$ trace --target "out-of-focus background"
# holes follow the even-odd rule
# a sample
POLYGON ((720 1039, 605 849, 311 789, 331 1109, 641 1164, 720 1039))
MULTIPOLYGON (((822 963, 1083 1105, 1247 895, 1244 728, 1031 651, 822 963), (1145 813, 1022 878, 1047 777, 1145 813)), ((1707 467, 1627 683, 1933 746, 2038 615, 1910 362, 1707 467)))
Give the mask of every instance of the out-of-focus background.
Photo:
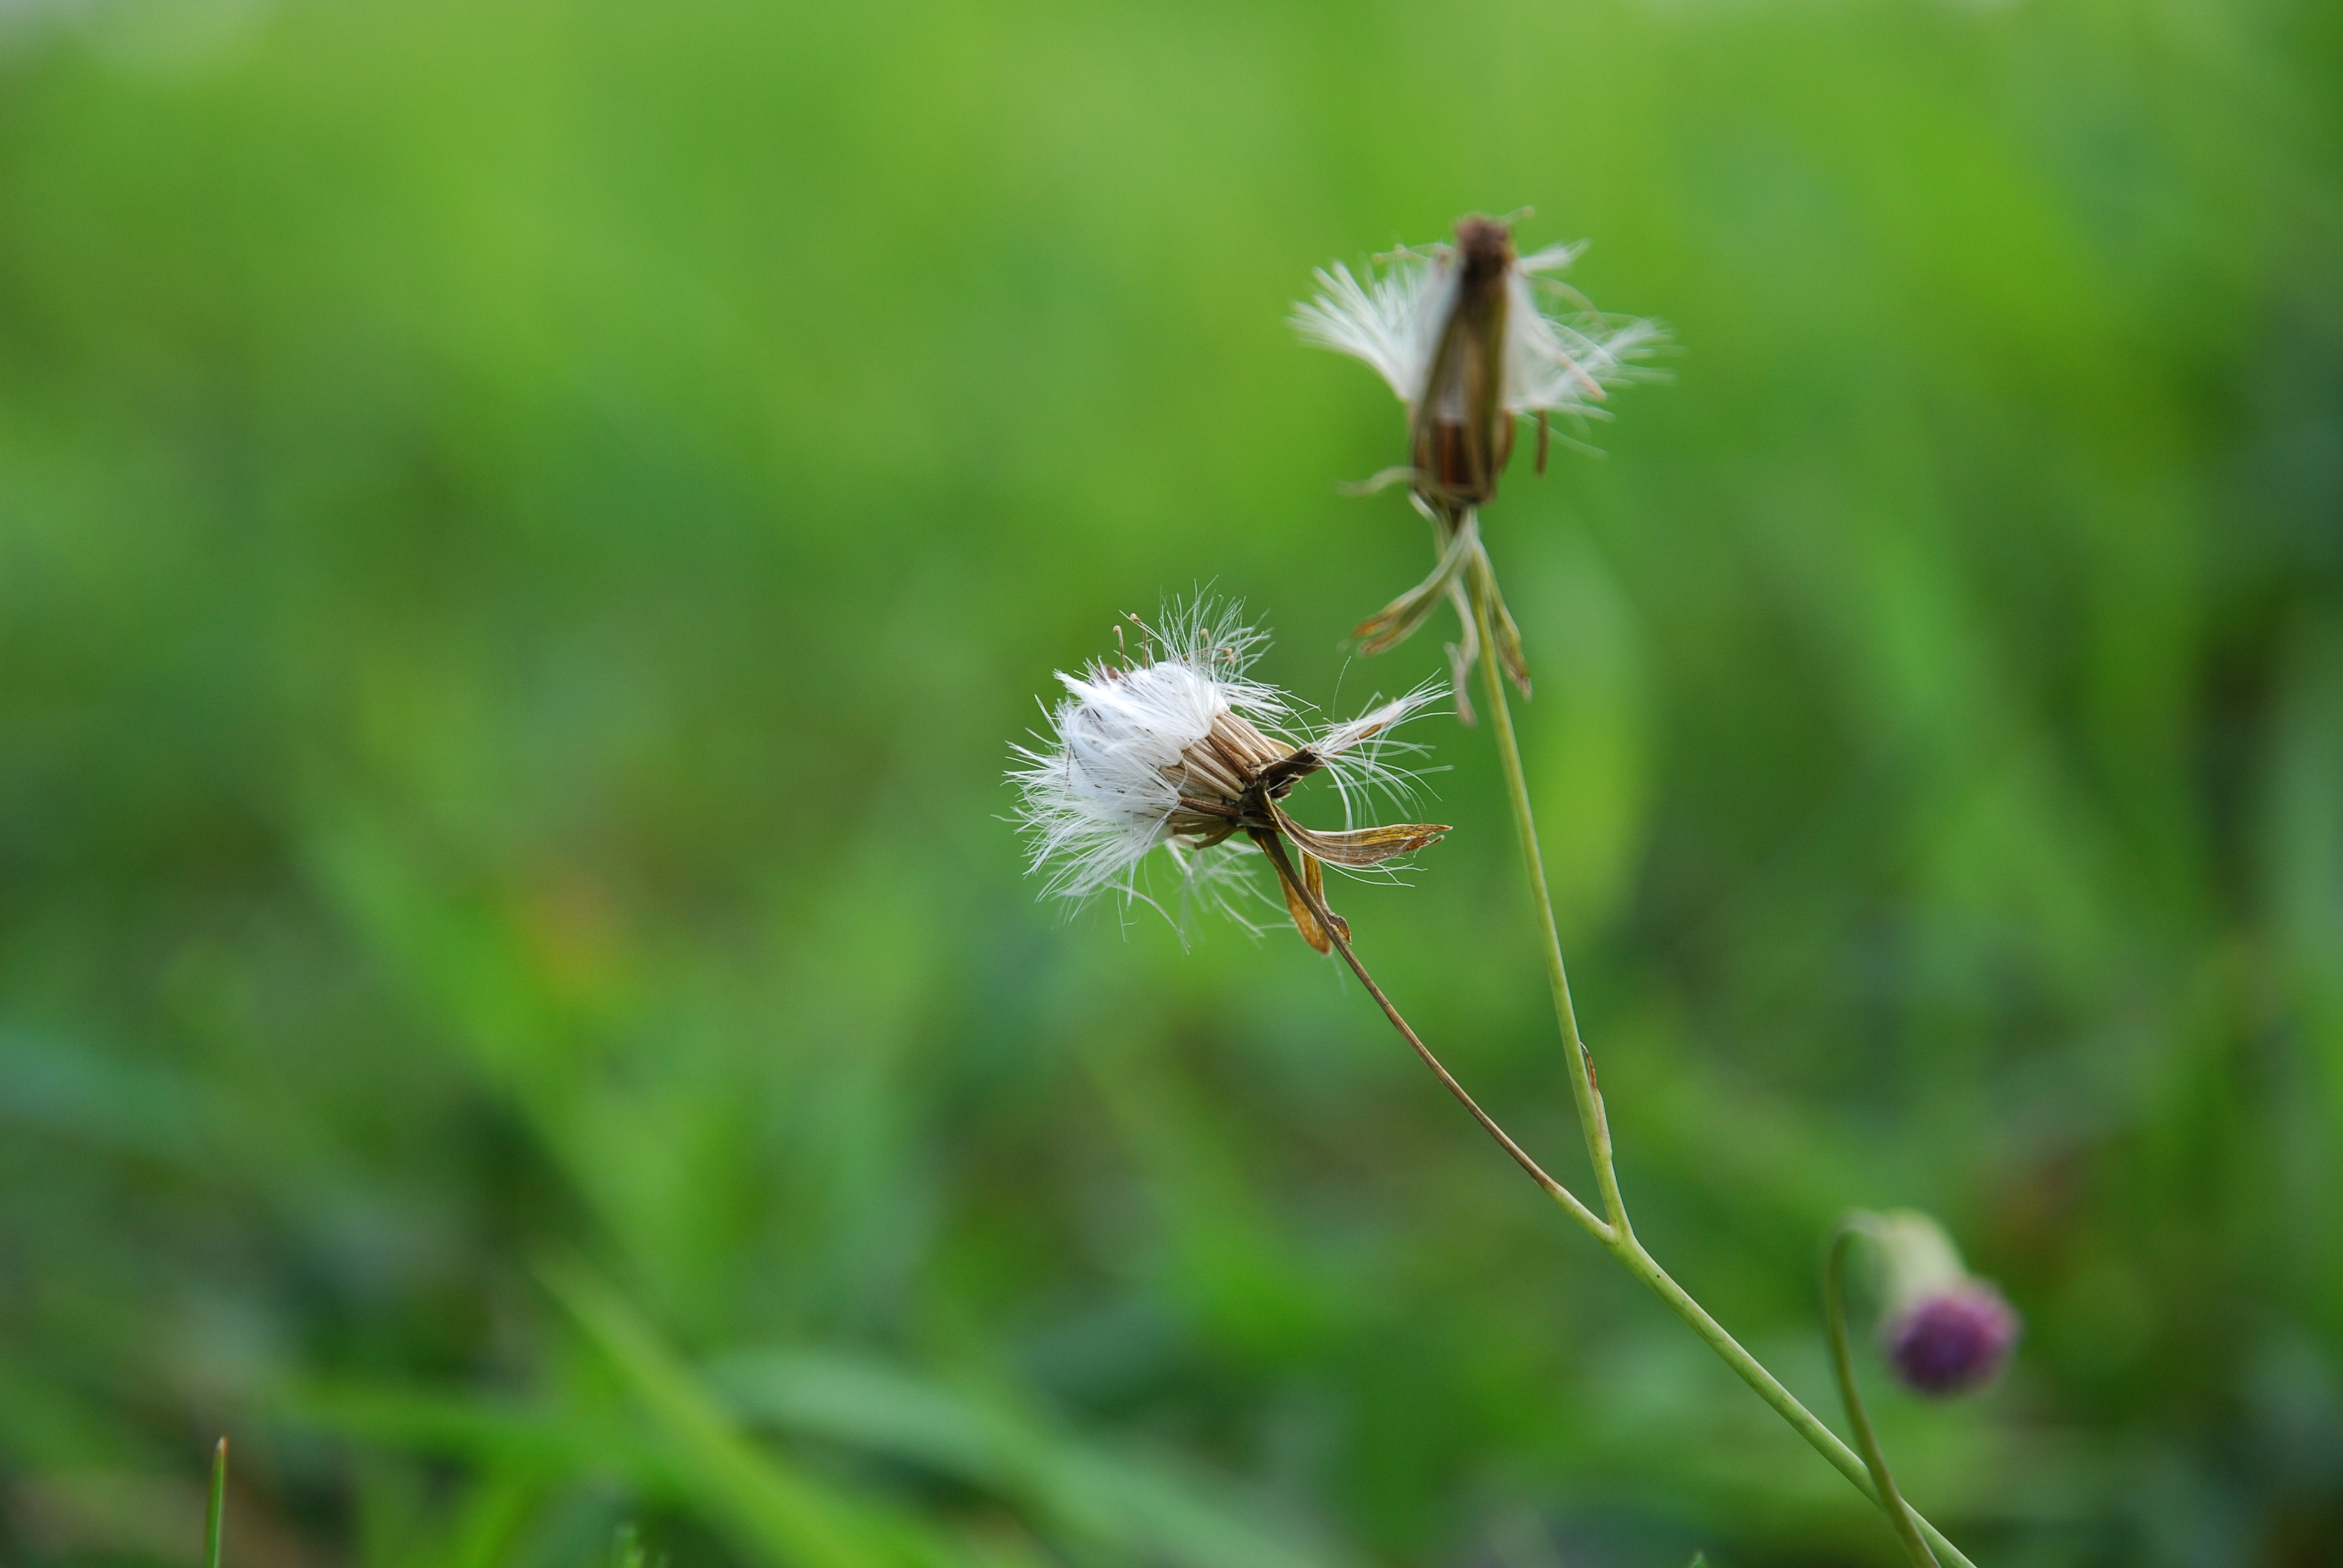
MULTIPOLYGON (((1537 481, 1521 460, 1485 523, 1540 678, 1520 718, 1574 967, 1644 1240, 1810 1402, 1833 1412, 1814 1300, 1819 1241, 1843 1207, 1916 1204, 1941 1215, 2029 1324, 2007 1381, 1951 1408, 1873 1388, 1910 1493, 1985 1564, 2316 1564, 2343 1551, 2343 10, 2312 1, 1548 0, 1461 5, 19 0, 0 9, 0 1562, 190 1563, 210 1441, 231 1433, 234 1568, 603 1565, 1645 1568, 1893 1562, 1878 1518, 1483 1141, 1332 967, 1292 938, 1044 907, 1008 825, 1007 748, 1118 616, 1210 582, 1275 627, 1266 673, 1335 712, 1438 672, 1440 631, 1361 662, 1342 633, 1430 565, 1404 499, 1336 493, 1402 455, 1399 405, 1364 367, 1295 346, 1282 317, 1312 270, 1527 206, 1524 243, 1594 237, 1572 278, 1604 308, 1664 318, 1684 349, 1537 481)), ((1369 960, 1465 1080, 1565 1177, 1584 1173, 1487 735, 1433 719, 1432 811, 1457 828, 1402 888, 1338 890, 1369 960)))

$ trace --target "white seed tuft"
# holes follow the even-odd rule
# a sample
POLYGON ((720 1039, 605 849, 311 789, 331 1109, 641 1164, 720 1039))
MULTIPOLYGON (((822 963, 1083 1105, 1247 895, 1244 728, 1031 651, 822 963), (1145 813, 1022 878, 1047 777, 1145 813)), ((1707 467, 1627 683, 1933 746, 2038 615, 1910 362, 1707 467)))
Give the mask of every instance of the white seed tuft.
POLYGON ((1031 871, 1047 876, 1047 892, 1080 901, 1105 891, 1162 909, 1142 888, 1141 871, 1154 850, 1164 849, 1177 873, 1182 913, 1199 905, 1220 908, 1251 927, 1233 901, 1256 893, 1235 858, 1252 848, 1244 835, 1193 809, 1197 797, 1242 793, 1236 773, 1250 779, 1265 762, 1307 757, 1301 772, 1325 772, 1343 799, 1347 827, 1357 799, 1371 790, 1403 796, 1411 779, 1384 759, 1386 751, 1416 749, 1390 740, 1388 730, 1430 700, 1433 688, 1384 704, 1356 720, 1295 737, 1283 732, 1296 708, 1287 696, 1246 676, 1267 637, 1243 621, 1240 607, 1197 604, 1169 608, 1158 627, 1138 623, 1140 648, 1123 661, 1095 660, 1079 675, 1058 672, 1067 694, 1049 713, 1049 731, 1036 747, 1017 746, 1010 777, 1021 792, 1018 818, 1028 837, 1031 871), (1252 749, 1246 765, 1231 767, 1220 745, 1252 749))
MULTIPOLYGON (((1652 322, 1594 312, 1553 279, 1584 246, 1565 245, 1549 247, 1514 261, 1508 277, 1503 402, 1511 414, 1598 415, 1608 387, 1652 375, 1641 363, 1665 337, 1652 322), (1549 313, 1538 295, 1540 286, 1578 307, 1549 313)), ((1356 357, 1375 368, 1411 410, 1421 401, 1456 292, 1455 247, 1444 243, 1397 250, 1363 283, 1342 262, 1316 272, 1319 294, 1293 309, 1291 321, 1303 340, 1356 357)))

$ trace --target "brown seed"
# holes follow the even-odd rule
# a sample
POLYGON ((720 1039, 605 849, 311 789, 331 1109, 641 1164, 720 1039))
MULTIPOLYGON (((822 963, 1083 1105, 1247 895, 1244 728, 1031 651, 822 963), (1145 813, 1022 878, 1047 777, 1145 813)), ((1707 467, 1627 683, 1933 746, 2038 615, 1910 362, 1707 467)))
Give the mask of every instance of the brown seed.
POLYGON ((1412 459, 1428 501, 1453 508, 1480 506, 1494 496, 1498 477, 1510 457, 1513 437, 1513 418, 1504 407, 1504 343, 1510 278, 1515 257, 1509 229, 1503 224, 1474 216, 1458 225, 1456 249, 1449 265, 1457 270, 1455 292, 1420 396, 1414 402, 1412 459))

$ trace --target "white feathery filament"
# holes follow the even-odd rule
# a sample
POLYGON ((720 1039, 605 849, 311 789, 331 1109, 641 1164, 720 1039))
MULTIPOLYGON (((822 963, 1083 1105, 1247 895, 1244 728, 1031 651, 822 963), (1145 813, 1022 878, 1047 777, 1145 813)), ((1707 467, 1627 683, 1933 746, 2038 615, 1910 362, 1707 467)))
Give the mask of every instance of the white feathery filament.
POLYGON ((1022 765, 1012 769, 1034 871, 1049 875, 1048 891, 1078 900, 1108 890, 1147 902, 1133 879, 1151 851, 1169 846, 1181 867, 1184 892, 1215 901, 1230 869, 1211 849, 1263 823, 1264 797, 1282 797, 1302 776, 1325 770, 1350 807, 1363 788, 1402 789, 1406 779, 1378 757, 1387 730, 1430 699, 1429 689, 1384 704, 1361 718, 1298 741, 1276 732, 1293 709, 1288 698, 1244 673, 1266 638, 1229 609, 1199 606, 1169 612, 1162 630, 1146 627, 1143 658, 1125 664, 1094 660, 1080 675, 1059 672, 1066 695, 1050 713, 1050 733, 1041 748, 1015 748, 1022 765))
MULTIPOLYGON (((1584 245, 1557 245, 1516 259, 1508 274, 1502 400, 1508 412, 1598 415, 1608 387, 1653 374, 1639 364, 1665 337, 1652 322, 1578 308, 1548 313, 1535 286, 1564 293, 1553 278, 1582 252, 1584 245)), ((1363 282, 1341 261, 1315 272, 1320 291, 1312 300, 1295 306, 1291 321, 1304 340, 1353 357, 1372 366, 1412 410, 1421 402, 1457 290, 1456 248, 1444 243, 1398 250, 1363 282)))

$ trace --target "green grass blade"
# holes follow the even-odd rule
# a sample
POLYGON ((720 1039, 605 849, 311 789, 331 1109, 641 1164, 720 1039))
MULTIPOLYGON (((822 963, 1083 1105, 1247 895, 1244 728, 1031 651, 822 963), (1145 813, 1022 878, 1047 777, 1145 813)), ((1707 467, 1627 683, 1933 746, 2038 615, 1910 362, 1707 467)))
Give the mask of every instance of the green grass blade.
POLYGON ((750 1439, 732 1416, 610 1284, 578 1262, 558 1261, 543 1265, 540 1277, 624 1378, 657 1424, 689 1482, 729 1523, 766 1555, 792 1568, 894 1568, 907 1561, 945 1561, 958 1555, 937 1543, 906 1541, 902 1530, 828 1490, 750 1439))
POLYGON ((216 1445, 208 1495, 205 1539, 205 1568, 220 1568, 222 1554, 225 1489, 228 1446, 227 1439, 223 1435, 216 1445))
POLYGON ((799 1436, 816 1438, 934 1473, 999 1497, 1024 1516, 1046 1540, 1111 1561, 1147 1562, 1171 1568, 1350 1568, 1352 1559, 1332 1547, 1280 1532, 1202 1473, 1182 1470, 1144 1452, 1106 1445, 1061 1430, 1031 1412, 943 1386, 900 1369, 837 1352, 757 1352, 726 1358, 708 1369, 711 1383, 747 1418, 799 1436))

